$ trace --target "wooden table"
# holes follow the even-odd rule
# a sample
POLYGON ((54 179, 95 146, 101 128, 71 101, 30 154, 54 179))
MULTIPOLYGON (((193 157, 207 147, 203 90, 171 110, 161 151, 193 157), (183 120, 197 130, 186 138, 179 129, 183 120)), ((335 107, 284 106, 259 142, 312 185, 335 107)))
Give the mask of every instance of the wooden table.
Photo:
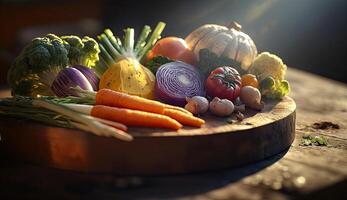
MULTIPOLYGON (((266 160, 237 168, 196 174, 149 177, 118 177, 107 174, 86 174, 41 167, 16 161, 1 159, 0 172, 0 197, 14 198, 45 199, 57 198, 62 199, 177 199, 181 200, 190 199, 205 200, 222 199, 333 199, 347 197, 347 86, 341 83, 330 80, 290 68, 287 77, 292 87, 291 95, 297 103, 297 121, 296 138, 293 144, 288 150, 266 160), (301 146, 302 136, 308 133, 323 136, 328 139, 328 146, 301 146), (325 121, 339 126, 314 128, 312 124, 325 121)), ((0 96, 6 95, 9 91, 2 91, 0 96)))

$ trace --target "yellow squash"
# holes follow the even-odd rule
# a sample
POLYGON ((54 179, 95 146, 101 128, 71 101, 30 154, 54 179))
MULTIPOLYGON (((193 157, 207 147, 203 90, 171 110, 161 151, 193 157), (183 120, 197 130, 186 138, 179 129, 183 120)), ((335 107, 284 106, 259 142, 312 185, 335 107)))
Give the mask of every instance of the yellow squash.
POLYGON ((110 66, 107 70, 102 76, 100 80, 99 87, 101 89, 106 88, 111 89, 117 91, 139 96, 150 99, 154 98, 155 77, 152 72, 142 65, 136 60, 131 58, 125 58, 110 66))

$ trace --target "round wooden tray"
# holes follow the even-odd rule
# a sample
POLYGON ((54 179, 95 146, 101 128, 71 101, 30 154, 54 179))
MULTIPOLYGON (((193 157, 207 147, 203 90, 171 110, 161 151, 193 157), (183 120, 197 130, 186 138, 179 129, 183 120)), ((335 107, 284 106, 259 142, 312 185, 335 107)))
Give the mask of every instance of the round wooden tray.
POLYGON ((128 132, 134 136, 133 142, 126 142, 111 138, 99 137, 83 131, 47 126, 37 123, 29 122, 22 120, 0 120, 0 126, 1 142, 0 149, 5 155, 15 159, 27 161, 41 165, 62 169, 84 172, 102 172, 120 175, 148 175, 186 173, 226 168, 240 165, 260 160, 278 153, 289 147, 294 140, 295 132, 295 103, 291 98, 287 97, 280 101, 267 101, 265 107, 262 112, 247 111, 246 119, 241 122, 231 124, 224 118, 219 118, 211 116, 205 116, 206 124, 201 128, 195 128, 185 127, 178 131, 170 131, 163 129, 137 128, 130 128, 128 132))

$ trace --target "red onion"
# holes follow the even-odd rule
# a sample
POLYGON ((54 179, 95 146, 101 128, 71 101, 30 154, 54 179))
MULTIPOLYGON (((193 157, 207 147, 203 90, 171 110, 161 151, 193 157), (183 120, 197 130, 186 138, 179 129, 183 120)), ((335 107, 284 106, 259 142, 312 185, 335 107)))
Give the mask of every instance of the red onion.
POLYGON ((198 71, 194 66, 178 61, 174 62, 167 63, 161 66, 156 73, 156 95, 157 99, 163 102, 174 105, 184 106, 186 102, 186 97, 201 96, 205 96, 204 85, 201 77, 198 71))
POLYGON ((83 74, 83 73, 76 69, 71 67, 69 67, 60 71, 59 73, 53 82, 51 86, 51 90, 59 97, 74 96, 78 96, 72 89, 71 91, 71 87, 75 87, 78 86, 85 90, 93 91, 93 87, 92 86, 88 80, 83 74))
POLYGON ((93 70, 87 67, 80 65, 76 65, 72 67, 80 71, 87 79, 92 86, 94 91, 97 91, 98 89, 99 82, 99 78, 98 78, 93 70))

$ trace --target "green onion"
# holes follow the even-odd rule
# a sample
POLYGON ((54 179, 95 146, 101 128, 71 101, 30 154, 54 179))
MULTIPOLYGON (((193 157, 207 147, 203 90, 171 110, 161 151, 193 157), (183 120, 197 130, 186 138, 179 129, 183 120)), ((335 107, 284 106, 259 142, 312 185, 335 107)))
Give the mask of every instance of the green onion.
POLYGON ((103 45, 103 46, 105 49, 113 59, 114 60, 116 60, 120 55, 120 54, 114 47, 111 43, 108 38, 105 34, 102 34, 98 36, 98 38, 101 42, 103 45))
POLYGON ((78 102, 91 103, 90 99, 86 98, 80 98, 76 97, 72 98, 55 98, 51 97, 33 98, 28 97, 16 96, 17 97, 10 98, 0 99, 0 116, 12 117, 32 120, 45 123, 51 125, 63 127, 68 128, 75 128, 90 132, 100 136, 115 137, 123 140, 128 141, 132 140, 132 136, 127 134, 124 132, 107 125, 113 122, 105 122, 105 120, 100 119, 87 115, 81 113, 73 110, 66 106, 60 103, 66 102, 73 103, 78 102))
POLYGON ((124 49, 125 49, 127 53, 129 53, 133 52, 134 44, 134 29, 132 28, 128 28, 124 30, 125 34, 124 41, 124 49))
POLYGON ((105 29, 104 32, 115 49, 117 49, 117 50, 121 55, 122 51, 123 53, 122 44, 119 38, 115 36, 114 36, 113 32, 109 29, 105 29))
POLYGON ((143 48, 138 54, 138 59, 142 62, 144 59, 147 53, 153 46, 160 37, 160 35, 165 27, 166 25, 165 23, 161 22, 159 22, 153 32, 149 40, 145 46, 143 48))
POLYGON ((142 30, 139 36, 136 44, 135 47, 134 51, 137 53, 146 45, 146 40, 148 36, 152 30, 151 30, 150 26, 146 25, 145 25, 142 30))
POLYGON ((165 23, 159 22, 148 40, 148 37, 151 32, 151 28, 147 25, 144 26, 140 34, 136 43, 135 43, 134 39, 135 33, 133 28, 126 28, 124 31, 124 38, 123 45, 119 38, 114 35, 110 29, 105 29, 103 33, 97 37, 100 42, 100 57, 101 63, 105 64, 108 67, 124 57, 130 57, 135 59, 141 62, 143 61, 147 53, 161 36, 160 35, 165 27, 165 23))
POLYGON ((100 57, 105 61, 105 65, 106 64, 109 66, 113 64, 115 62, 111 55, 110 55, 103 45, 99 43, 100 53, 101 56, 100 57))

